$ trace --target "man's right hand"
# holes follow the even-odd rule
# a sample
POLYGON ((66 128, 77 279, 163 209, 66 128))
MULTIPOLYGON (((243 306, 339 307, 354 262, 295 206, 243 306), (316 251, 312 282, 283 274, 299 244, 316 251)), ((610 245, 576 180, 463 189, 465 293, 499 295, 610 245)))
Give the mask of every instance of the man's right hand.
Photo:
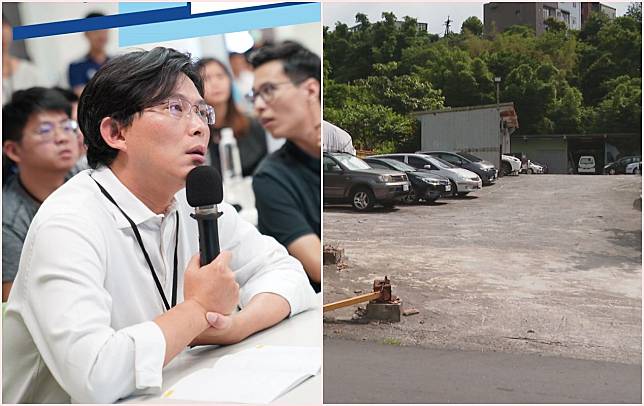
POLYGON ((184 277, 184 300, 195 300, 207 312, 214 312, 226 315, 231 314, 237 306, 239 299, 239 285, 236 283, 234 274, 228 265, 231 258, 231 253, 227 251, 223 251, 210 263, 202 267, 199 266, 199 254, 192 257, 187 267, 184 277))

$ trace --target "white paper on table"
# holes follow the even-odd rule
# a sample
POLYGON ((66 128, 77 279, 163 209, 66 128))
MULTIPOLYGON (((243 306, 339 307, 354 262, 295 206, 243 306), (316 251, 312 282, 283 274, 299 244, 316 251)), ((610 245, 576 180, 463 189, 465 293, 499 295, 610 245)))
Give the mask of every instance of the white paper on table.
POLYGON ((213 402, 256 403, 268 403, 291 390, 305 380, 319 373, 321 366, 321 349, 317 347, 275 346, 259 346, 236 353, 224 356, 217 361, 213 367, 199 370, 183 378, 162 396, 165 398, 213 402))

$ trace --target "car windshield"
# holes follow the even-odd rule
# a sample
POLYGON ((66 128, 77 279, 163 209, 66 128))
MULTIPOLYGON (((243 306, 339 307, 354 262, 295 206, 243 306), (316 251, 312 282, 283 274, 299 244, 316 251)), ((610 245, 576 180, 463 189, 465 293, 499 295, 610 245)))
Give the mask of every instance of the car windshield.
POLYGON ((580 159, 580 163, 594 163, 594 158, 590 157, 583 157, 580 159))
POLYGON ((380 161, 389 165, 395 169, 399 171, 407 172, 412 171, 416 171, 416 169, 402 162, 397 161, 392 159, 376 159, 373 161, 380 161))
POLYGON ((483 159, 465 152, 460 152, 457 154, 471 161, 472 162, 478 162, 483 161, 483 159))
POLYGON ((349 170, 355 170, 372 169, 367 163, 360 159, 354 156, 347 154, 338 154, 333 157, 349 170))
POLYGON ((456 168, 456 166, 450 163, 439 158, 433 157, 432 158, 432 162, 437 166, 441 168, 445 168, 447 169, 452 168, 456 168))

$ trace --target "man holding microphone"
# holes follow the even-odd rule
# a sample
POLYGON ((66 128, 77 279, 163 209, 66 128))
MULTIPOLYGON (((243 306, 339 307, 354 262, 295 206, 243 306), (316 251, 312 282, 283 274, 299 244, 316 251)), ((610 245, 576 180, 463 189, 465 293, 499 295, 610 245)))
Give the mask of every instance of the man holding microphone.
POLYGON ((223 215, 217 220, 222 252, 215 260, 200 267, 197 224, 187 203, 184 188, 188 172, 204 163, 210 125, 214 124, 214 110, 203 101, 203 85, 196 66, 187 55, 164 47, 147 51, 133 52, 111 59, 88 83, 79 102, 78 119, 87 144, 90 169, 79 173, 45 201, 33 221, 25 242, 18 273, 8 303, 3 329, 3 403, 110 403, 128 395, 158 391, 162 385, 162 368, 190 344, 232 344, 313 306, 316 299, 300 263, 272 238, 263 236, 225 203, 218 206, 223 215), (242 310, 233 314, 238 303, 242 310))

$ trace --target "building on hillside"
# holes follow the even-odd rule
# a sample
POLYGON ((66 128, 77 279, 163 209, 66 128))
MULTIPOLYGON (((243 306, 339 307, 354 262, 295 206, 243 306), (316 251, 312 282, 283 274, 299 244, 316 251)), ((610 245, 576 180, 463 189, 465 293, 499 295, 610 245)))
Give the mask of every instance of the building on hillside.
POLYGON ((513 102, 505 103, 444 109, 411 113, 421 124, 421 143, 420 150, 461 151, 468 152, 493 163, 496 167, 500 168, 500 153, 507 153, 511 151, 510 136, 519 126, 518 120, 513 102))
POLYGON ((525 25, 533 29, 538 36, 547 30, 544 23, 547 18, 552 18, 565 23, 567 28, 575 30, 581 29, 582 21, 582 3, 578 2, 568 2, 564 3, 554 2, 493 2, 484 4, 484 25, 485 33, 490 34, 494 32, 501 32, 510 27, 516 25, 525 25))
POLYGON ((589 17, 592 12, 599 12, 603 13, 611 19, 616 18, 616 9, 610 6, 597 2, 582 2, 581 5, 581 20, 582 26, 585 24, 589 17))

